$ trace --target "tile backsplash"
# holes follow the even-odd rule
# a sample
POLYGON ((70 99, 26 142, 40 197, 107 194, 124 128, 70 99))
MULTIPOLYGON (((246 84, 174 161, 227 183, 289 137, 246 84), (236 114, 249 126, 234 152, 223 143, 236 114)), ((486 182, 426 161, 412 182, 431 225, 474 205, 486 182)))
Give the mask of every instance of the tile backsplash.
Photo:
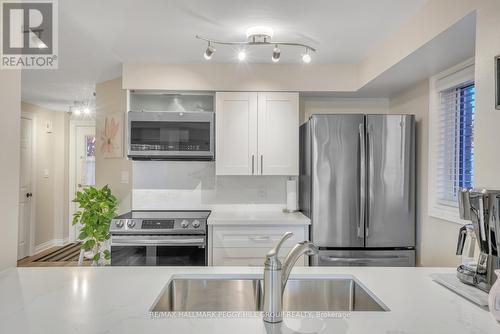
POLYGON ((215 176, 215 162, 149 161, 133 161, 133 194, 132 205, 134 210, 149 209, 208 209, 216 207, 247 205, 265 206, 277 209, 285 206, 286 200, 286 176, 215 176))

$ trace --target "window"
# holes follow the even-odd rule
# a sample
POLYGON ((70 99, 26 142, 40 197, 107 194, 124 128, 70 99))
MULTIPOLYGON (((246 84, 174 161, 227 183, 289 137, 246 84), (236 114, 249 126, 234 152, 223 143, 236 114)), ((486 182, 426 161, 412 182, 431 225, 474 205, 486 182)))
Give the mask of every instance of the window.
POLYGON ((81 158, 82 166, 82 178, 81 183, 84 187, 87 186, 95 186, 95 145, 96 143, 95 136, 85 136, 85 156, 81 158))
POLYGON ((430 170, 429 177, 429 214, 432 216, 458 222, 458 204, 457 193, 460 188, 472 188, 474 184, 474 121, 475 101, 474 68, 473 63, 469 62, 459 65, 435 77, 431 78, 430 91, 431 102, 430 106, 429 161, 430 170))
POLYGON ((450 88, 440 92, 440 119, 439 130, 440 138, 438 152, 438 171, 439 199, 442 204, 456 206, 457 202, 457 193, 460 188, 471 188, 473 184, 473 133, 474 111, 474 98, 475 92, 473 83, 465 83, 458 87, 450 88))

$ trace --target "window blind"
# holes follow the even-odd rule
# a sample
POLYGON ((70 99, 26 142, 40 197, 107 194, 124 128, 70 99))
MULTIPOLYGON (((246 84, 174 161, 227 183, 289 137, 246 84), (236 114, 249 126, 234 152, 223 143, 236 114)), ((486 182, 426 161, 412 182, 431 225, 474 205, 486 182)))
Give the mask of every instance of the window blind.
POLYGON ((474 155, 473 136, 475 101, 475 88, 473 82, 467 82, 455 87, 446 89, 439 92, 439 100, 440 106, 439 110, 438 143, 438 169, 437 173, 438 179, 438 197, 440 204, 457 206, 457 193, 460 188, 469 188, 473 187, 474 176, 473 169, 474 155))

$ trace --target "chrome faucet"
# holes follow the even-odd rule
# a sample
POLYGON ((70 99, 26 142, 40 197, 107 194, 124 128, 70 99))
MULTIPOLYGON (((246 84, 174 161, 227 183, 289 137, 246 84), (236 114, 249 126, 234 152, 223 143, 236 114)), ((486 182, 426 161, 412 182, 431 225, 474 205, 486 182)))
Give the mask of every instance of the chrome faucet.
POLYGON ((283 293, 292 269, 299 257, 304 254, 309 255, 317 254, 318 248, 312 242, 306 241, 301 242, 295 245, 293 249, 286 255, 283 265, 278 257, 279 250, 286 240, 293 236, 293 232, 286 232, 276 246, 267 253, 265 262, 264 273, 264 303, 263 307, 264 315, 263 320, 270 323, 282 322, 283 305, 283 293))

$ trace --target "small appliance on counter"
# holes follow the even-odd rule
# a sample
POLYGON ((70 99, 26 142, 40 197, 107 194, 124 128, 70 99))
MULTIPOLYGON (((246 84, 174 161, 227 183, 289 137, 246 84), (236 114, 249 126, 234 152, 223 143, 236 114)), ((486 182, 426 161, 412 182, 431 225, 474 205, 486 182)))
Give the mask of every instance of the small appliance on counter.
POLYGON ((111 242, 111 266, 207 266, 207 221, 210 211, 132 211, 123 215, 118 216, 113 219, 110 226, 111 242))
POLYGON ((467 224, 460 228, 457 245, 456 255, 461 256, 461 265, 457 269, 457 276, 462 282, 466 282, 469 284, 473 284, 473 278, 476 271, 477 266, 476 241, 476 235, 474 231, 474 226, 471 224, 467 224))
MULTIPOLYGON (((464 283, 472 285, 486 292, 488 292, 497 279, 496 270, 500 269, 500 258, 498 252, 500 248, 500 191, 494 190, 461 189, 459 193, 459 209, 461 218, 472 222, 472 228, 479 245, 480 252, 476 263, 464 263, 457 268, 457 278, 464 283)), ((457 250, 461 255, 461 244, 468 232, 461 229, 457 250)), ((471 227, 465 227, 466 230, 471 227)))

